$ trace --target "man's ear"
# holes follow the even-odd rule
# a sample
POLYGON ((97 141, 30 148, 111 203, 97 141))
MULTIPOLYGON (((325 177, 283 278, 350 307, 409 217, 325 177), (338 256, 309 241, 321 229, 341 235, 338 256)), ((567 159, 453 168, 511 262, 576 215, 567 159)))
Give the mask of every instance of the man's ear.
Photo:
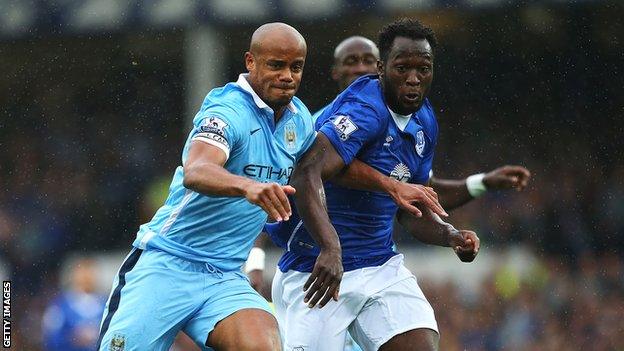
POLYGON ((256 64, 254 55, 251 52, 247 51, 244 56, 246 69, 251 72, 253 70, 255 70, 255 66, 256 64))
POLYGON ((331 71, 330 72, 332 80, 338 82, 339 78, 340 78, 339 75, 338 71, 335 65, 332 65, 331 71))

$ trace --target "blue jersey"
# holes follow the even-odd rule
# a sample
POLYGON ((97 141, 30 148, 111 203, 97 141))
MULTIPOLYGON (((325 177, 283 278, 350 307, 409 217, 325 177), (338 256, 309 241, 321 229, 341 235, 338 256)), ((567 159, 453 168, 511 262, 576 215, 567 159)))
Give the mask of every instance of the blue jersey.
MULTIPOLYGON (((314 140, 314 130, 310 113, 302 102, 295 96, 275 126, 273 110, 263 102, 248 84, 245 75, 241 75, 236 83, 229 83, 223 87, 214 89, 208 94, 193 121, 194 126, 187 139, 182 156, 182 166, 186 160, 191 142, 195 141, 206 142, 223 150, 228 158, 223 167, 231 173, 262 182, 273 182, 283 185, 288 183, 292 170, 298 159, 314 140)), ((224 271, 239 270, 245 261, 256 237, 266 222, 267 215, 260 207, 252 204, 242 197, 207 196, 183 187, 184 170, 181 165, 175 172, 166 202, 156 213, 151 221, 141 226, 133 245, 142 249, 158 249, 185 259, 209 263, 224 271)))
POLYGON ((67 292, 53 300, 44 313, 43 322, 43 342, 45 350, 54 351, 66 350, 67 351, 89 351, 95 349, 98 337, 100 323, 104 309, 106 301, 104 297, 98 295, 78 292, 67 292))
MULTIPOLYGON (((385 103, 379 79, 375 76, 370 75, 359 78, 324 109, 316 122, 316 128, 327 137, 346 165, 350 164, 356 157, 379 171, 400 181, 425 184, 429 178, 438 131, 437 121, 429 101, 425 100, 421 109, 413 114, 403 130, 398 127, 385 103)), ((339 186, 330 182, 324 182, 329 217, 339 236, 341 244, 345 271, 364 267, 380 265, 396 254, 393 249, 392 230, 393 219, 398 207, 386 193, 355 190, 339 186)), ((276 243, 286 250, 278 263, 283 273, 290 269, 305 272, 311 272, 319 252, 318 246, 295 214, 288 222, 267 225, 265 229, 276 243)))

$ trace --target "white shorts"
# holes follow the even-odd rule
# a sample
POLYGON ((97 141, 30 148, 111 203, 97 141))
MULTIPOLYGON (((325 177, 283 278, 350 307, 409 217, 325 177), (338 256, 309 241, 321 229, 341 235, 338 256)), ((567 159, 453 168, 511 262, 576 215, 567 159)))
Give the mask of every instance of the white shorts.
POLYGON ((331 300, 322 308, 317 307, 310 309, 303 301, 305 294, 302 287, 310 274, 290 270, 285 273, 277 270, 273 281, 272 294, 285 351, 343 351, 348 330, 355 340, 364 351, 376 350, 394 336, 413 329, 427 328, 438 332, 438 328, 432 308, 418 285, 415 277, 403 264, 403 255, 397 255, 381 266, 358 269, 344 273, 338 302, 331 300))

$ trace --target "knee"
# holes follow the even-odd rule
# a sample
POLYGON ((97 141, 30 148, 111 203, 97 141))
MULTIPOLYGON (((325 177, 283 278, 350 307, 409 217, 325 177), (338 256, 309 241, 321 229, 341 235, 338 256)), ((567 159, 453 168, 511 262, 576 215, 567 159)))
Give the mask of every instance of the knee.
POLYGON ((233 350, 248 351, 281 351, 281 341, 278 335, 271 335, 273 333, 262 336, 264 337, 246 337, 239 339, 236 346, 233 350))

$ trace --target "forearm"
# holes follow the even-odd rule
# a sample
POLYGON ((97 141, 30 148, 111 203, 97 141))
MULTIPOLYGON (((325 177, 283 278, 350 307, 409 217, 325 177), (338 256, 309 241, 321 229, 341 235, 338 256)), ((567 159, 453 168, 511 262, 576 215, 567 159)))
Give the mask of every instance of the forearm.
POLYGON ((420 206, 419 207, 423 214, 422 218, 418 218, 402 210, 399 210, 397 217, 399 224, 411 235, 418 240, 426 244, 446 247, 450 247, 450 236, 458 232, 453 225, 444 221, 436 214, 426 207, 420 206))
POLYGON ((324 190, 321 177, 318 169, 308 169, 308 167, 299 167, 294 170, 291 180, 291 184, 297 189, 295 196, 295 204, 307 230, 322 250, 340 250, 340 243, 335 229, 331 223, 328 215, 326 207, 324 190))
POLYGON ((209 162, 204 162, 200 163, 194 163, 192 167, 184 167, 184 187, 205 195, 218 196, 244 196, 246 191, 251 185, 255 183, 253 180, 240 176, 231 173, 221 166, 217 164, 209 162))
POLYGON ((461 206, 466 203, 474 199, 468 191, 466 184, 466 179, 456 180, 440 179, 432 177, 430 181, 430 186, 435 190, 438 195, 440 204, 447 210, 451 210, 461 206))
POLYGON ((357 159, 356 159, 340 173, 331 178, 331 181, 339 185, 350 188, 360 190, 385 192, 387 193, 394 189, 397 180, 383 174, 367 164, 357 159))

